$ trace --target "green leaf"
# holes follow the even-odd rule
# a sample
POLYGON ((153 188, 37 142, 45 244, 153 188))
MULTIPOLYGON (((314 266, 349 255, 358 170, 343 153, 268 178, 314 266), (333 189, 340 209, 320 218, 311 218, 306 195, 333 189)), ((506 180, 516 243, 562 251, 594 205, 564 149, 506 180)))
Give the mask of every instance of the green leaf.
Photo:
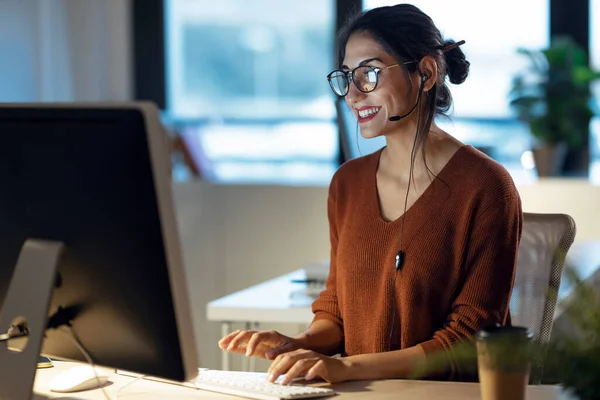
POLYGON ((574 83, 581 86, 583 85, 587 85, 592 82, 596 80, 600 79, 600 71, 594 71, 586 66, 578 66, 573 68, 572 74, 572 78, 574 83))
POLYGON ((514 76, 508 95, 509 104, 518 119, 529 124, 532 135, 546 143, 566 142, 570 147, 577 147, 586 141, 589 134, 589 121, 592 114, 589 84, 596 80, 600 80, 600 71, 594 71, 588 65, 587 56, 582 46, 568 36, 554 36, 551 42, 551 46, 541 51, 521 48, 517 51, 529 59, 529 66, 514 76))
POLYGON ((526 56, 529 60, 531 64, 532 72, 537 73, 543 73, 548 70, 549 67, 547 59, 542 51, 525 49, 526 48, 518 48, 516 53, 526 56))

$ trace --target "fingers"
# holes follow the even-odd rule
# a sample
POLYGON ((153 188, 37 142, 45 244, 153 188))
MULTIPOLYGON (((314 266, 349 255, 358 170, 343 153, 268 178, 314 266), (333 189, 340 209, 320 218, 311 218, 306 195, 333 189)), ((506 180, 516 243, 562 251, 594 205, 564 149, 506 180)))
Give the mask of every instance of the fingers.
POLYGON ((281 382, 282 385, 287 385, 292 382, 292 380, 299 376, 304 377, 309 370, 310 370, 312 366, 319 362, 319 358, 305 358, 297 361, 289 368, 281 382))
POLYGON ((256 331, 238 331, 235 335, 232 334, 227 336, 226 338, 229 338, 228 343, 224 342, 223 346, 219 346, 223 349, 229 352, 240 353, 246 353, 246 345, 248 341, 256 331), (230 338, 228 337, 233 336, 230 338))
POLYGON ((326 372, 325 363, 323 360, 319 360, 309 369, 305 375, 305 378, 307 381, 315 378, 318 376, 320 376, 327 380, 326 377, 326 372))
POLYGON ((232 332, 219 340, 218 344, 221 349, 225 350, 233 338, 236 337, 240 331, 239 329, 237 330, 232 332))
POLYGON ((261 331, 259 332, 255 332, 248 341, 246 348, 246 356, 250 356, 255 355, 267 357, 262 351, 261 354, 255 354, 258 346, 262 344, 271 344, 278 345, 276 338, 280 335, 275 331, 261 331))
POLYGON ((296 341, 273 330, 269 331, 255 331, 237 330, 221 339, 218 343, 221 349, 230 352, 244 354, 249 357, 254 356, 265 358, 269 360, 275 360, 279 355, 296 350, 298 346, 296 341))
POLYGON ((302 349, 282 354, 276 357, 269 367, 267 380, 270 382, 275 382, 281 374, 286 374, 284 381, 288 383, 299 374, 303 374, 315 363, 319 360, 319 355, 312 351, 302 349), (300 364, 297 367, 296 364, 300 364))
POLYGON ((282 346, 271 349, 270 350, 266 352, 265 357, 269 360, 275 360, 278 355, 297 350, 292 342, 288 342, 282 346))

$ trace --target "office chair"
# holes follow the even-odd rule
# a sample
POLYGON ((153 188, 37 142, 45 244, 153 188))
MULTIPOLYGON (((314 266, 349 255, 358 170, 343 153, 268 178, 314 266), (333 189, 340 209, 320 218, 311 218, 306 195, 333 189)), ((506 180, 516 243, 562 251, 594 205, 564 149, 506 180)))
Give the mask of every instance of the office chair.
MULTIPOLYGON (((519 248, 515 280, 510 303, 511 321, 513 326, 524 326, 532 329, 535 339, 542 345, 547 345, 550 340, 557 297, 566 256, 574 240, 576 232, 575 221, 567 214, 545 214, 523 213, 523 230, 519 248)), ((535 359, 532 363, 530 375, 530 384, 540 384, 543 371, 543 357, 535 359)))

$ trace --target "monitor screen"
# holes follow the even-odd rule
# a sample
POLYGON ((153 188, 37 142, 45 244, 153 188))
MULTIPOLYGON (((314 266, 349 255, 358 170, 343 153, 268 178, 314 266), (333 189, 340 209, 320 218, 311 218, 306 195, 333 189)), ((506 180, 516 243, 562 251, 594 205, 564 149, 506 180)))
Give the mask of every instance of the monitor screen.
POLYGON ((197 358, 171 194, 170 161, 167 137, 160 124, 156 108, 149 103, 123 105, 0 105, 0 131, 3 143, 0 147, 0 184, 3 189, 0 204, 0 306, 3 300, 24 242, 29 239, 47 240, 62 243, 65 250, 60 262, 48 316, 54 316, 60 308, 70 310, 72 328, 48 329, 41 353, 56 358, 87 361, 80 349, 59 330, 70 329, 98 365, 181 381, 190 379, 197 374, 197 358))

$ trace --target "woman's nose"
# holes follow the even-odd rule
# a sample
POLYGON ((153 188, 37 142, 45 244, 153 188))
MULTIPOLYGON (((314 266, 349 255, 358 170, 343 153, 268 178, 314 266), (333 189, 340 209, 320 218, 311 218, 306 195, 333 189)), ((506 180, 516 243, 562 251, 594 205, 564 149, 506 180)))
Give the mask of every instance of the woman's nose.
POLYGON ((366 96, 366 94, 360 91, 352 81, 351 81, 349 85, 348 93, 345 97, 347 104, 352 108, 353 104, 364 99, 366 96))

